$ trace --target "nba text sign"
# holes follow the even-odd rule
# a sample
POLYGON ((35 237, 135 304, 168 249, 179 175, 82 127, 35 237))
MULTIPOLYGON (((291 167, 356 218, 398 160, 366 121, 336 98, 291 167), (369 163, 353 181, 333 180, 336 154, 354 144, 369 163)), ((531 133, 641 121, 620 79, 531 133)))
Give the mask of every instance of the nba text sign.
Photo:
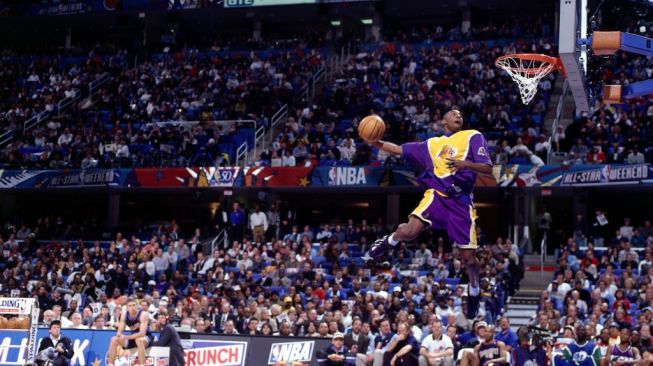
MULTIPOLYGON (((296 365, 317 366, 316 352, 325 350, 331 342, 327 339, 306 338, 260 337, 238 336, 229 337, 217 335, 180 333, 185 354, 186 366, 234 366, 257 365, 285 365, 289 362, 296 365)), ((72 340, 74 355, 70 362, 70 366, 106 366, 106 357, 111 337, 115 335, 115 331, 102 331, 63 329, 62 334, 72 340)), ((26 363, 27 347, 27 332, 19 330, 2 330, 0 334, 0 366, 21 366, 26 363)), ((37 334, 37 341, 48 336, 48 330, 44 328, 39 328, 37 334)), ((160 366, 155 363, 146 366, 160 366)))
POLYGON ((380 186, 386 175, 387 171, 384 167, 358 166, 351 166, 347 167, 321 167, 315 168, 312 174, 311 186, 380 186))

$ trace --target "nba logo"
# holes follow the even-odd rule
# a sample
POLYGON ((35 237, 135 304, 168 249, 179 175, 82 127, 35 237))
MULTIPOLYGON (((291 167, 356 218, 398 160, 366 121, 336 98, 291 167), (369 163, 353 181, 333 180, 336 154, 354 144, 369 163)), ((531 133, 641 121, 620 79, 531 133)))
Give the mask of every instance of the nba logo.
POLYGON ((337 169, 334 167, 333 167, 329 169, 328 176, 328 185, 330 186, 337 185, 337 169))
POLYGON ((281 359, 280 358, 283 345, 284 344, 274 344, 271 349, 271 359, 274 360, 281 361, 281 359))

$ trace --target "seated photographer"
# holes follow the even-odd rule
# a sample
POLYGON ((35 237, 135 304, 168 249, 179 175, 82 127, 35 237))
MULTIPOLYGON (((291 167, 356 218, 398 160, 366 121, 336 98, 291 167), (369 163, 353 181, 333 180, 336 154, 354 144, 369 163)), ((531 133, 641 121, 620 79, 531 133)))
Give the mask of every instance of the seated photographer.
POLYGON ((57 320, 52 320, 49 325, 49 332, 50 336, 42 339, 39 346, 36 364, 43 365, 49 361, 54 366, 66 366, 70 365, 70 360, 73 356, 74 352, 72 345, 72 341, 68 338, 61 335, 61 323, 57 320))

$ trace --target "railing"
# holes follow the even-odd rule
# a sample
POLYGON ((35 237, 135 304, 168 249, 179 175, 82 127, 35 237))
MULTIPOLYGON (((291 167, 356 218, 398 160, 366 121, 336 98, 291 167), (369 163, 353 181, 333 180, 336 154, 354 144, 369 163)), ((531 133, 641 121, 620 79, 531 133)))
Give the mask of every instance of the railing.
POLYGON ((49 112, 47 111, 42 111, 28 120, 24 122, 23 127, 23 132, 27 131, 33 127, 39 124, 49 116, 49 112))
POLYGON ((333 82, 335 74, 340 71, 340 69, 342 66, 356 50, 356 48, 350 41, 347 44, 341 47, 340 52, 330 58, 327 64, 326 77, 329 82, 333 82))
POLYGON ((104 73, 91 82, 89 84, 89 96, 93 96, 97 90, 109 80, 109 75, 108 73, 104 73))
POLYGON ((227 248, 228 244, 228 237, 226 229, 222 229, 211 242, 211 256, 214 251, 216 247, 220 243, 224 244, 224 248, 227 248))
POLYGON ((254 155, 255 159, 257 158, 256 151, 257 151, 257 147, 259 144, 259 142, 263 141, 263 140, 265 136, 265 127, 263 126, 259 126, 255 131, 254 151, 254 155))
POLYGON ((295 102, 300 101, 311 102, 315 95, 316 84, 320 82, 321 80, 325 78, 326 72, 327 67, 321 66, 311 77, 296 96, 295 98, 295 102))
POLYGON ((4 146, 6 144, 12 140, 14 131, 12 130, 10 130, 0 135, 0 147, 4 146))
POLYGON ((554 145, 553 147, 554 142, 553 137, 557 131, 558 126, 561 118, 563 105, 564 103, 564 99, 567 93, 569 88, 569 84, 567 79, 565 78, 561 95, 557 105, 555 118, 551 130, 551 135, 549 138, 549 149, 547 157, 547 163, 551 163, 554 152, 554 145))
POLYGON ((271 131, 269 144, 273 143, 272 142, 275 127, 279 122, 283 121, 283 123, 287 122, 288 112, 288 105, 286 104, 280 108, 270 119, 270 131, 271 131))
POLYGON ((70 97, 67 97, 58 102, 57 107, 57 116, 60 116, 61 114, 62 109, 64 109, 68 107, 68 106, 76 101, 80 98, 80 93, 76 92, 74 96, 70 97))
POLYGON ((547 236, 546 232, 544 232, 540 247, 541 254, 540 259, 541 259, 540 268, 540 272, 542 278, 544 275, 544 263, 546 262, 547 248, 547 236))
POLYGON ((237 149, 236 154, 236 159, 235 164, 237 167, 240 163, 241 159, 246 160, 248 150, 248 144, 247 142, 243 142, 237 149))

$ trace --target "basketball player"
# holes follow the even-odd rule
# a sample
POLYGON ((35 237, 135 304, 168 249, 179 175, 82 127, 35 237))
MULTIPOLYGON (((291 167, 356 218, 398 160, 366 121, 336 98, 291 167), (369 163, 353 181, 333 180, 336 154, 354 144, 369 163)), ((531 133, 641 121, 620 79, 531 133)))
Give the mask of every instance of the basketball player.
POLYGON ((638 349, 631 346, 630 339, 631 332, 627 327, 620 330, 620 344, 609 346, 606 355, 606 357, 601 360, 602 366, 628 366, 638 364, 641 357, 638 349))
POLYGON ((553 354, 553 366, 596 366, 600 365, 601 353, 599 348, 593 341, 589 340, 586 328, 583 324, 577 326, 575 340, 564 347, 561 354, 553 354))
POLYGON ((495 333, 495 328, 493 325, 489 325, 486 329, 484 341, 476 346, 475 345, 474 354, 478 355, 478 366, 498 366, 507 365, 507 354, 505 344, 502 342, 494 339, 495 333))
POLYGON ((153 338, 149 328, 149 317, 147 312, 140 309, 134 299, 127 301, 126 310, 121 314, 116 336, 112 337, 110 345, 107 363, 113 366, 117 353, 118 347, 124 347, 128 349, 136 347, 137 351, 139 365, 145 365, 145 350, 149 347, 152 342, 153 338), (124 328, 128 328, 132 333, 128 335, 123 335, 124 328))
POLYGON ((415 239, 427 228, 447 230, 450 240, 462 251, 462 258, 470 280, 468 303, 466 317, 471 320, 477 316, 480 300, 479 277, 480 268, 475 251, 477 247, 475 225, 476 214, 472 194, 477 174, 492 175, 492 164, 488 153, 486 141, 480 132, 473 130, 462 130, 463 120, 461 112, 457 110, 451 110, 445 114, 442 123, 446 133, 444 136, 431 138, 424 142, 399 145, 383 141, 368 142, 380 149, 392 154, 403 156, 407 161, 417 164, 423 171, 418 178, 425 191, 423 199, 415 210, 410 214, 408 223, 401 224, 394 233, 375 241, 369 251, 369 257, 374 258, 381 257, 389 247, 395 246, 401 241, 409 241, 415 239))

